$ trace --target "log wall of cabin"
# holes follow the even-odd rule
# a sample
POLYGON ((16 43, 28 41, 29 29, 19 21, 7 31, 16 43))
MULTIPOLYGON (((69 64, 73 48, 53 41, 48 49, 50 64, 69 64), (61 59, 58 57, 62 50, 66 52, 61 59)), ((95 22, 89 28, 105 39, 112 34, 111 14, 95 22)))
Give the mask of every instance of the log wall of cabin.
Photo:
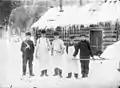
POLYGON ((75 26, 65 27, 62 29, 61 38, 62 39, 64 40, 65 44, 69 43, 69 36, 72 36, 70 35, 75 36, 75 40, 74 38, 75 43, 79 42, 80 40, 80 35, 83 34, 87 35, 88 37, 87 41, 88 39, 89 41, 89 28, 85 27, 87 28, 82 28, 79 26, 77 26, 73 25, 75 26))
POLYGON ((116 29, 115 31, 113 27, 105 27, 107 28, 103 28, 103 50, 109 45, 114 44, 112 43, 116 42, 116 36, 117 34, 116 29))
MULTIPOLYGON (((88 37, 87 41, 88 39, 90 42, 90 30, 94 29, 95 30, 99 30, 100 29, 102 31, 103 35, 103 41, 102 39, 103 47, 102 45, 103 50, 109 45, 114 44, 112 43, 116 42, 116 35, 117 33, 114 29, 114 27, 82 27, 78 25, 74 26, 76 25, 72 26, 67 27, 69 26, 67 26, 62 28, 60 32, 61 36, 60 37, 65 43, 65 44, 69 43, 69 36, 74 35, 75 37, 75 43, 77 43, 80 39, 80 35, 83 34, 87 35, 88 37)), ((53 35, 54 30, 53 32, 53 30, 49 30, 48 32, 47 30, 47 37, 52 41, 54 36, 53 35)), ((39 35, 40 38, 40 32, 36 32, 37 34, 35 35, 39 35)))

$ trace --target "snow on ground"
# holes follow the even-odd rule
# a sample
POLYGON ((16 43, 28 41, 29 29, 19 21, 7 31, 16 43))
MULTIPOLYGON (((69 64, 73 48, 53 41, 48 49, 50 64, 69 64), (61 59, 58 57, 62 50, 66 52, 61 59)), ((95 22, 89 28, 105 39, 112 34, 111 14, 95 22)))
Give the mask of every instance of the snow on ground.
MULTIPOLYGON (((48 78, 46 77, 42 77, 44 78, 39 77, 38 62, 34 57, 34 61, 33 63, 34 67, 34 72, 36 76, 30 79, 33 80, 31 83, 23 81, 20 80, 22 73, 22 61, 20 49, 20 44, 22 43, 9 43, 3 40, 0 40, 0 47, 1 51, 0 58, 0 70, 1 68, 0 75, 0 85, 5 84, 5 85, 9 84, 8 85, 12 84, 13 86, 13 88, 33 88, 34 85, 34 87, 45 88, 68 88, 66 87, 73 88, 108 88, 118 88, 115 86, 119 84, 117 83, 120 83, 120 73, 116 70, 118 67, 118 63, 113 60, 109 61, 103 61, 103 64, 100 63, 100 61, 91 61, 90 66, 90 73, 88 78, 82 79, 81 77, 81 73, 79 79, 77 80, 73 78, 71 79, 67 79, 65 78, 67 74, 64 74, 64 78, 62 79, 58 77, 49 76, 48 78)), ((50 72, 48 72, 52 74, 49 75, 52 75, 53 74, 50 72)))
POLYGON ((0 85, 6 82, 6 67, 7 55, 7 51, 6 53, 7 50, 6 45, 6 41, 4 40, 0 40, 0 85))

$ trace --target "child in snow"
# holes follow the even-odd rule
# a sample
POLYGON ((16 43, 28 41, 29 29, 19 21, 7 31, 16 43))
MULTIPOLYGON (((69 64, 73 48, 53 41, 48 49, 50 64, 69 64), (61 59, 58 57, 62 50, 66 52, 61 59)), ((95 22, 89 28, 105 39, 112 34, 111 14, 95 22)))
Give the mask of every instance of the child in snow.
POLYGON ((55 76, 59 75, 61 78, 62 76, 63 62, 63 56, 65 48, 64 43, 60 38, 59 40, 59 33, 58 32, 54 32, 54 38, 55 38, 52 43, 52 49, 53 61, 55 70, 54 68, 54 70, 55 72, 53 76, 55 76))
POLYGON ((33 71, 33 64, 32 66, 33 59, 34 49, 34 45, 32 40, 30 40, 31 36, 31 34, 32 33, 28 32, 26 34, 26 39, 22 42, 21 49, 23 61, 23 76, 27 75, 26 74, 26 66, 28 61, 29 65, 29 72, 30 76, 34 76, 33 71))
POLYGON ((78 68, 79 70, 78 66, 79 68, 78 61, 79 60, 71 60, 73 59, 73 55, 75 50, 74 41, 74 36, 70 36, 70 42, 67 46, 66 49, 67 55, 68 53, 67 60, 68 65, 67 68, 68 74, 67 78, 71 78, 72 74, 74 75, 77 80, 78 77, 78 73, 79 71, 78 68))

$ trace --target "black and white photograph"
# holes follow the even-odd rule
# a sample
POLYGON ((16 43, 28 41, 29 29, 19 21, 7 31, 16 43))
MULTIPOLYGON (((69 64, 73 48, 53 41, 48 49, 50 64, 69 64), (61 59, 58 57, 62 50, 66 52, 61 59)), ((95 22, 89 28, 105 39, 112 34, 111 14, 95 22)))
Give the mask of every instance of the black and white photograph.
POLYGON ((120 88, 120 0, 0 0, 0 88, 120 88))

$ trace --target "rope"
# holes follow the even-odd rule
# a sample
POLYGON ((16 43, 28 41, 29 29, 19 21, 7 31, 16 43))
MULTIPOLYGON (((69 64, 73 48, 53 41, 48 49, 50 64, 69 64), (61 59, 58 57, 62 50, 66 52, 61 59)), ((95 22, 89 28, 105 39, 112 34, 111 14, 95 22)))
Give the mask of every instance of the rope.
POLYGON ((74 60, 94 60, 92 61, 97 60, 111 60, 109 59, 71 59, 74 60))
POLYGON ((80 59, 76 58, 71 60, 90 60, 97 61, 106 60, 110 60, 110 59, 99 57, 101 59, 80 59))

